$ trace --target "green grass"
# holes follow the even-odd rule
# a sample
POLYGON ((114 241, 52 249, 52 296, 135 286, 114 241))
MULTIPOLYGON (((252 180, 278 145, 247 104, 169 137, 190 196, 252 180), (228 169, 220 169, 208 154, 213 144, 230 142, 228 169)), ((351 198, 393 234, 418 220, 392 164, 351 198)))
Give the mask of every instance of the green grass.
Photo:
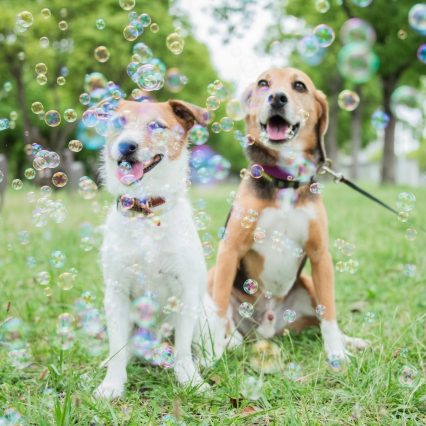
MULTIPOLYGON (((124 399, 112 403, 95 401, 90 394, 102 379, 105 372, 97 367, 106 353, 90 356, 87 349, 90 344, 77 333, 76 342, 70 350, 60 351, 55 344, 57 317, 64 312, 73 312, 73 302, 87 289, 96 296, 95 305, 101 308, 103 287, 98 261, 98 248, 85 252, 80 247, 80 226, 88 221, 95 228, 103 222, 110 198, 101 194, 95 204, 76 195, 57 194, 66 204, 69 217, 61 224, 50 223, 45 227, 37 228, 30 223, 33 205, 26 202, 26 188, 19 192, 8 193, 5 208, 0 215, 0 326, 8 317, 20 317, 28 327, 25 340, 29 345, 34 364, 20 371, 11 365, 7 349, 0 345, 0 416, 7 407, 14 407, 33 425, 99 425, 154 425, 162 423, 162 415, 171 414, 188 425, 251 425, 255 424, 292 425, 418 425, 426 423, 425 348, 425 266, 426 192, 424 188, 415 190, 417 205, 408 223, 401 223, 393 215, 347 188, 330 183, 325 188, 324 196, 328 211, 332 251, 335 262, 344 257, 332 244, 338 237, 356 245, 353 257, 359 261, 359 270, 355 273, 336 272, 336 284, 338 316, 342 329, 348 334, 370 339, 373 347, 352 357, 347 369, 339 373, 331 371, 325 362, 320 335, 314 330, 275 339, 281 349, 285 363, 294 362, 301 366, 302 376, 298 381, 289 381, 284 371, 263 376, 263 396, 257 401, 248 401, 240 395, 240 386, 245 377, 259 374, 250 367, 250 342, 223 357, 213 368, 201 373, 212 386, 211 395, 203 396, 177 386, 171 371, 134 363, 129 368, 129 381, 124 399), (74 286, 69 292, 59 289, 57 276, 72 267, 79 271, 74 286), (417 379, 412 386, 402 386, 398 380, 404 364, 417 370, 417 379), (55 271, 49 264, 49 255, 55 250, 61 250, 68 256, 64 268, 55 271), (52 274, 51 295, 34 280, 36 274, 44 269, 52 274), (18 232, 26 229, 30 235, 30 244, 20 245, 18 232), (407 227, 417 228, 417 240, 409 241, 404 237, 407 227), (414 277, 404 275, 404 264, 415 264, 418 268, 414 277), (351 306, 358 301, 366 302, 363 312, 351 313, 351 306), (50 387, 55 395, 50 406, 43 392, 50 387), (38 264, 31 269, 27 264, 27 256, 34 256, 38 264), (255 407, 256 412, 247 415, 248 407, 255 407)), ((209 231, 217 243, 217 231, 224 222, 229 206, 226 199, 233 186, 191 190, 193 199, 204 198, 207 202, 207 211, 212 217, 209 231)), ((393 205, 398 195, 404 188, 368 188, 393 205)))

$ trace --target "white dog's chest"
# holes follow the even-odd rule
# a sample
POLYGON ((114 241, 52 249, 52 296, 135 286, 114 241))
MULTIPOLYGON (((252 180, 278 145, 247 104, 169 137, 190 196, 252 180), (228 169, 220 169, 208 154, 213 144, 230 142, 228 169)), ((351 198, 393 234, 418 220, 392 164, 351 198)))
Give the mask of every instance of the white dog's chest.
POLYGON ((308 238, 309 226, 309 222, 314 216, 314 212, 309 207, 299 208, 295 208, 287 203, 283 203, 277 208, 270 207, 263 210, 259 219, 258 227, 262 228, 265 233, 265 238, 254 243, 253 247, 264 259, 264 268, 260 275, 266 290, 271 292, 275 296, 284 296, 291 288, 295 280, 304 255, 303 247, 308 238))

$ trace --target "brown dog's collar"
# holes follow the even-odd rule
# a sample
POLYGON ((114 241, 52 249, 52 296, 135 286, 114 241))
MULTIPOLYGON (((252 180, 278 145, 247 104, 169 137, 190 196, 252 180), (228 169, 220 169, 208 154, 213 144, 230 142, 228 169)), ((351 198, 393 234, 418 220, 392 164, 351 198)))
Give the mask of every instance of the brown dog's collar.
POLYGON ((152 208, 165 204, 166 200, 162 197, 150 197, 145 199, 141 199, 127 195, 122 195, 117 197, 117 209, 123 213, 130 212, 141 213, 143 216, 148 217, 152 216, 153 214, 152 208))
POLYGON ((296 189, 305 185, 309 185, 315 181, 313 176, 308 180, 303 181, 295 180, 293 175, 289 174, 285 172, 281 169, 275 166, 268 166, 264 165, 261 178, 266 180, 272 183, 276 189, 282 189, 291 188, 296 189))

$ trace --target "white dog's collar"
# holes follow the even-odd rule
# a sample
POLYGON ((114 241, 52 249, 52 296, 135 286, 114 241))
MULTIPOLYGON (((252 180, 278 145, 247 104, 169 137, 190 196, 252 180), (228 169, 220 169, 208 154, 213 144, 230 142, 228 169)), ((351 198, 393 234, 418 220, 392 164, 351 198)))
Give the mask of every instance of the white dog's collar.
POLYGON ((154 214, 152 208, 162 205, 166 203, 166 199, 162 197, 150 197, 145 199, 141 199, 127 195, 122 195, 117 197, 117 210, 126 215, 131 213, 135 214, 139 214, 145 217, 152 217, 154 214))

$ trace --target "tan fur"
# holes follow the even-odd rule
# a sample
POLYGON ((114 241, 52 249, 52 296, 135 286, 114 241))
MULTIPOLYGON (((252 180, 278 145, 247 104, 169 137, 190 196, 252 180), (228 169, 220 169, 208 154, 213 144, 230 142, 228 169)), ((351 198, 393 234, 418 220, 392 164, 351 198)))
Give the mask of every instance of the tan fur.
MULTIPOLYGON (((308 239, 304 248, 312 267, 312 278, 301 275, 298 285, 303 285, 308 291, 312 299, 313 307, 320 303, 326 307, 324 318, 330 320, 335 318, 334 283, 333 267, 328 248, 328 236, 326 212, 320 196, 312 197, 307 187, 298 190, 298 207, 304 204, 308 201, 313 204, 316 215, 310 222, 308 239)), ((305 73, 293 68, 267 70, 257 80, 264 79, 270 82, 271 91, 284 91, 289 98, 289 102, 297 102, 309 115, 306 125, 301 128, 297 138, 297 143, 307 158, 312 159, 317 148, 317 128, 322 139, 328 125, 328 109, 325 95, 316 89, 312 81, 305 73), (291 87, 295 80, 303 81, 308 89, 308 93, 298 93, 291 87)), ((240 220, 233 211, 227 226, 227 237, 219 245, 216 265, 209 275, 209 291, 218 307, 220 316, 225 318, 238 265, 242 259, 254 278, 259 276, 263 268, 262 259, 252 256, 250 250, 253 243, 253 232, 256 227, 256 222, 248 229, 242 228, 240 220)), ((244 95, 248 108, 246 120, 247 132, 254 137, 256 144, 261 144, 258 115, 261 102, 265 95, 254 84, 249 87, 244 95)), ((260 199, 244 178, 237 193, 236 204, 243 210, 254 209, 260 214, 264 208, 276 205, 275 200, 260 199)), ((309 317, 298 320, 290 328, 300 330, 309 325, 318 324, 318 319, 309 317)), ((277 158, 277 152, 267 147, 263 147, 271 158, 277 158)))

